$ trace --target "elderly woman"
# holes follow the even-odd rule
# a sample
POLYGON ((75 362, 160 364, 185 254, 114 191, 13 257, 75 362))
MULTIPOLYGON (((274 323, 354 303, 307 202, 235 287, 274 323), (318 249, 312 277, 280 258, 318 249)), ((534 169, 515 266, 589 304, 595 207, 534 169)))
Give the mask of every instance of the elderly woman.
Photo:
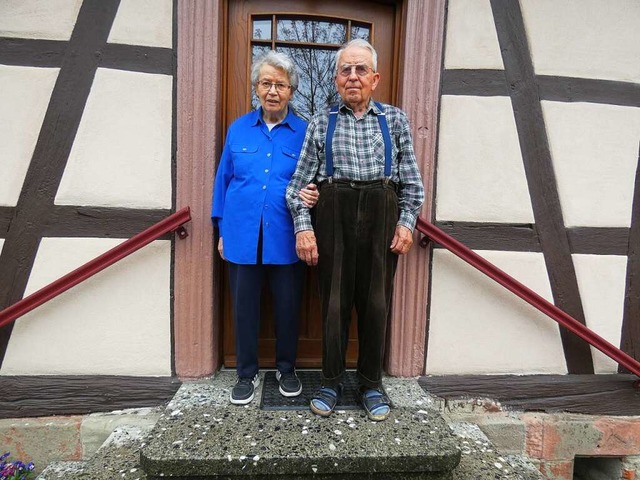
MULTIPOLYGON (((305 266, 297 257, 292 219, 285 200, 285 189, 296 167, 305 134, 307 124, 289 108, 289 103, 298 85, 298 74, 292 61, 284 54, 271 51, 255 61, 251 70, 251 81, 260 102, 261 107, 237 119, 229 128, 216 175, 211 216, 213 223, 219 230, 218 250, 222 258, 228 261, 236 338, 237 372, 238 379, 230 395, 230 403, 243 405, 251 402, 259 382, 258 348, 261 296, 264 280, 268 280, 273 300, 276 338, 276 363, 280 394, 290 397, 300 395, 302 386, 295 372, 300 312, 305 266)), ((317 200, 318 194, 314 184, 300 190, 300 197, 307 207, 312 207, 317 200)))

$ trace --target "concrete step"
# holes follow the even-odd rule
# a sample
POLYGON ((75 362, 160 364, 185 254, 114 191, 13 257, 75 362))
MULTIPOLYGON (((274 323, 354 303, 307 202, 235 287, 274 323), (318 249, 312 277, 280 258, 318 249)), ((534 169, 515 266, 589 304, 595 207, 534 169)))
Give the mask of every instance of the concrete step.
POLYGON ((398 480, 420 479, 441 480, 535 480, 544 478, 527 459, 516 455, 501 455, 475 424, 463 422, 448 424, 435 407, 437 400, 424 392, 414 379, 385 378, 385 387, 395 406, 391 418, 381 423, 370 422, 361 410, 340 410, 329 419, 320 419, 306 410, 267 411, 259 409, 261 392, 249 406, 239 407, 228 404, 228 396, 236 375, 222 371, 214 379, 184 384, 172 400, 156 425, 119 425, 88 462, 60 462, 49 465, 36 480, 110 480, 114 479, 137 480, 179 479, 202 480, 262 479, 369 480, 381 479, 398 480))
POLYGON ((118 426, 88 462, 57 462, 50 465, 38 476, 36 480, 57 480, 61 479, 68 480, 112 480, 116 479, 133 480, 147 480, 147 476, 139 464, 140 455, 139 451, 150 431, 150 427, 146 428, 127 426, 118 426))
POLYGON ((476 424, 465 422, 449 423, 449 426, 458 439, 462 455, 460 463, 454 471, 454 480, 492 480, 496 479, 505 480, 541 480, 545 478, 535 465, 531 463, 529 459, 521 455, 513 454, 504 455, 500 453, 476 424))
POLYGON ((209 383, 184 384, 163 416, 159 419, 141 453, 141 463, 150 480, 162 478, 189 479, 206 479, 261 478, 268 475, 274 478, 293 479, 357 478, 362 479, 395 478, 451 479, 461 455, 458 442, 441 415, 428 405, 430 401, 415 380, 385 378, 385 387, 394 405, 390 418, 383 422, 370 422, 362 410, 339 410, 328 419, 317 417, 306 408, 299 410, 268 411, 258 409, 260 397, 245 407, 229 406, 228 395, 236 377, 229 372, 222 372, 209 383))

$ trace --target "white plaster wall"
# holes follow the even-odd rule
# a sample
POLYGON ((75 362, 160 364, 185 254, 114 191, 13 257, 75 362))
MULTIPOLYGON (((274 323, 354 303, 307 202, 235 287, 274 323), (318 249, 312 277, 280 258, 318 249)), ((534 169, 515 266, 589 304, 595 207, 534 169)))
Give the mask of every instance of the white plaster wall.
POLYGON ((56 198, 56 204, 112 206, 138 208, 171 208, 171 158, 172 76, 112 70, 100 68, 97 72, 56 198))
POLYGON ((520 0, 536 74, 592 78, 636 82, 640 82, 640 1, 634 0, 520 0))
MULTIPOLYGON (((577 279, 586 319, 586 325, 606 340, 619 348, 620 344, 624 307, 626 276, 627 258, 623 256, 604 256, 575 254, 572 257, 576 271, 577 279)), ((595 373, 617 373, 618 364, 596 348, 591 347, 595 373)))
MULTIPOLYGON (((47 303, 16 321, 0 373, 4 375, 60 375, 64 374, 166 376, 171 375, 170 297, 170 258, 171 246, 169 241, 156 241, 47 303)), ((78 238, 44 238, 41 243, 27 288, 26 296, 119 244, 123 240, 78 238)))
POLYGON ((26 173, 28 169, 59 70, 54 68, 37 68, 0 65, 0 167, 2 171, 0 178, 0 206, 15 206, 19 197, 26 173))
POLYGON ((638 162, 638 148, 640 144, 640 108, 584 103, 566 103, 543 101, 542 105, 565 224, 569 226, 630 227, 635 174, 638 162))
MULTIPOLYGON (((567 373, 558 324, 516 296, 446 250, 434 250, 431 286, 430 323, 426 373, 431 374, 561 374, 567 373)), ((551 302, 551 293, 542 253, 485 251, 477 251, 477 253, 551 302)))
POLYGON ((58 40, 69 40, 74 27, 83 0, 0 0, 0 37, 13 37, 58 40))
POLYGON ((489 0, 449 0, 448 4, 445 49, 445 69, 504 69, 491 8, 489 0))
POLYGON ((114 43, 172 48, 172 0, 121 0, 109 37, 107 42, 114 43))
POLYGON ((503 97, 441 96, 441 109, 437 174, 436 216, 438 220, 529 223, 533 222, 533 215, 510 98, 503 97))

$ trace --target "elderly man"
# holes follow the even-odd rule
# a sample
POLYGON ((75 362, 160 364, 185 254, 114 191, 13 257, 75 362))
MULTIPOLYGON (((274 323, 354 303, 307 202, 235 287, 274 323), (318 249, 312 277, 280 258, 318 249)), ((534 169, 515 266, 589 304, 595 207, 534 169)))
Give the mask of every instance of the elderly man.
POLYGON ((336 54, 336 88, 342 100, 328 110, 314 115, 308 127, 299 161, 287 190, 287 201, 294 220, 297 255, 309 265, 318 265, 323 324, 322 386, 311 400, 310 410, 321 416, 330 416, 341 396, 351 311, 354 305, 357 311, 359 350, 357 370, 360 398, 369 418, 376 421, 387 419, 390 412, 389 401, 382 387, 382 371, 387 321, 398 254, 407 254, 413 242, 412 234, 424 196, 422 181, 416 162, 408 121, 404 112, 393 106, 374 102, 372 96, 381 78, 377 70, 377 53, 368 42, 358 39, 345 44, 336 54), (319 184, 321 193, 316 209, 314 229, 308 210, 298 196, 298 191, 313 180, 319 184))

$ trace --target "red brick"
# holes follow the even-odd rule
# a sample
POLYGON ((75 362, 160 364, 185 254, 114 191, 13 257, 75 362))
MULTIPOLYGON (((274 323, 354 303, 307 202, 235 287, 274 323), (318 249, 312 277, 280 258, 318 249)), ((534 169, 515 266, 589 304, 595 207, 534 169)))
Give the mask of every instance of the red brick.
POLYGON ((624 418, 601 418, 594 421, 594 427, 600 431, 602 435, 601 439, 593 453, 595 455, 609 455, 614 456, 637 455, 640 451, 640 419, 636 418, 632 419, 624 418))
POLYGON ((550 480, 573 480, 573 460, 569 461, 544 461, 540 463, 539 468, 540 472, 543 474, 545 479, 550 480))

